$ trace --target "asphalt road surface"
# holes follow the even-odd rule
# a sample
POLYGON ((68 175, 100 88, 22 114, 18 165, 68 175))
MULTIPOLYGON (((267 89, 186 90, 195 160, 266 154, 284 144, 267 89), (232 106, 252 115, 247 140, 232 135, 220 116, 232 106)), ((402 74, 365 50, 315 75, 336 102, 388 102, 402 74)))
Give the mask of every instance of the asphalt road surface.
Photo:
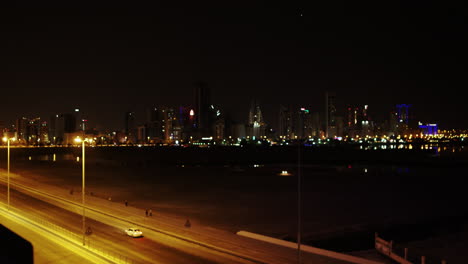
MULTIPOLYGON (((91 227, 92 233, 85 236, 83 245, 83 237, 81 193, 70 194, 67 190, 58 186, 46 185, 20 177, 12 180, 10 186, 10 212, 31 220, 48 229, 50 233, 55 233, 68 239, 70 244, 80 245, 80 250, 87 249, 97 256, 103 256, 112 263, 228 263, 267 263, 272 264, 293 263, 297 262, 297 250, 238 236, 229 232, 199 225, 193 226, 189 229, 182 227, 181 219, 170 218, 156 213, 153 217, 145 217, 141 209, 129 207, 99 198, 94 197, 90 194, 86 194, 86 227, 91 227), (123 230, 129 227, 140 227, 145 235, 140 238, 133 238, 126 235, 123 230)), ((326 264, 343 264, 348 262, 310 253, 302 252, 302 263, 326 264)), ((5 176, 0 181, 0 200, 3 204, 0 209, 6 209, 6 197, 5 176)))
MULTIPOLYGON (((238 261, 215 254, 203 257, 203 250, 197 250, 198 246, 194 245, 183 250, 173 247, 188 247, 185 242, 172 239, 150 230, 144 230, 144 237, 134 238, 125 235, 124 230, 132 225, 118 219, 87 210, 86 227, 91 227, 92 233, 84 237, 85 244, 105 255, 110 255, 116 259, 133 263, 239 263, 246 263, 246 261, 238 261)), ((42 197, 43 200, 35 198, 33 194, 26 192, 19 192, 12 188, 10 188, 10 198, 11 210, 31 220, 41 219, 47 223, 46 225, 76 240, 80 240, 82 236, 82 207, 59 202, 42 197)), ((45 263, 44 259, 51 260, 65 258, 48 254, 44 257, 41 253, 41 259, 36 263, 45 263)), ((2 201, 6 201, 6 187, 2 185, 0 192, 2 201)), ((58 249, 50 245, 50 254, 58 249)), ((39 241, 39 236, 34 236, 35 240, 39 241)), ((44 243, 39 242, 40 249, 44 243)), ((83 263, 78 258, 77 263, 83 263)), ((47 251, 47 247, 40 252, 47 251)), ((22 233, 31 233, 24 230, 22 233)), ((14 227, 19 230, 19 225, 14 227)))

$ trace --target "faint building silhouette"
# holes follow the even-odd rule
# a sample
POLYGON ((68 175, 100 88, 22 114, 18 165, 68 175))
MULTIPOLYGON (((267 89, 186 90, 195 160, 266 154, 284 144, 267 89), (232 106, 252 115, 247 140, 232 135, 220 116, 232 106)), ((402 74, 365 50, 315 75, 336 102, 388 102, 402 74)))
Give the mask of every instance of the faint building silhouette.
POLYGON ((280 105, 279 116, 279 128, 278 135, 280 138, 287 139, 293 138, 293 117, 292 110, 290 106, 286 106, 280 105))
POLYGON ((136 127, 135 113, 131 111, 129 111, 125 113, 125 124, 124 122, 125 127, 126 141, 128 143, 136 143, 137 125, 136 127))
POLYGON ((336 104, 335 106, 336 97, 335 93, 330 92, 326 92, 325 97, 326 102, 325 103, 325 135, 327 138, 336 136, 337 132, 336 123, 336 104))

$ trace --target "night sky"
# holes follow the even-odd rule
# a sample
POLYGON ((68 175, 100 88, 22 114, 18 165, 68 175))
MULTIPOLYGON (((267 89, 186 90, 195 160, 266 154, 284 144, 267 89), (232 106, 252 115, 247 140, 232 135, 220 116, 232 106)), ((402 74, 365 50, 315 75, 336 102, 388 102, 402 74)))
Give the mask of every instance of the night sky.
POLYGON ((0 46, 0 84, 1 90, 0 119, 6 126, 20 116, 49 118, 52 114, 69 112, 78 106, 96 128, 123 129, 124 112, 131 110, 138 113, 146 106, 168 106, 193 105, 194 82, 203 81, 211 88, 212 102, 240 122, 246 122, 250 102, 253 98, 259 101, 267 123, 276 126, 280 104, 306 107, 313 111, 323 111, 325 90, 336 92, 339 115, 344 115, 345 104, 369 104, 371 118, 377 121, 387 118, 392 106, 401 103, 412 104, 413 114, 418 121, 439 123, 441 128, 468 128, 468 108, 462 92, 467 90, 466 70, 467 26, 461 2, 447 1, 432 2, 424 1, 376 1, 372 4, 358 4, 354 1, 319 1, 324 3, 285 1, 282 5, 262 4, 258 2, 222 1, 197 5, 199 0, 189 5, 179 1, 174 6, 152 5, 136 5, 132 2, 104 6, 92 5, 46 6, 42 3, 32 6, 3 7, 0 12, 1 41, 0 46))

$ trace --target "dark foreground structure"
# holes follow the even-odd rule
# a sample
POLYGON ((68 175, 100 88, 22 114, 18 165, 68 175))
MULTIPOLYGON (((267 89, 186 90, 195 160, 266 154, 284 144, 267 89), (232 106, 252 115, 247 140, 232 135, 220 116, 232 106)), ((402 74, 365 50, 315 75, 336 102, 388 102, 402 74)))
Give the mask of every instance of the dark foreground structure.
POLYGON ((17 264, 30 264, 34 263, 33 252, 33 247, 31 243, 2 225, 0 223, 0 263, 17 264))

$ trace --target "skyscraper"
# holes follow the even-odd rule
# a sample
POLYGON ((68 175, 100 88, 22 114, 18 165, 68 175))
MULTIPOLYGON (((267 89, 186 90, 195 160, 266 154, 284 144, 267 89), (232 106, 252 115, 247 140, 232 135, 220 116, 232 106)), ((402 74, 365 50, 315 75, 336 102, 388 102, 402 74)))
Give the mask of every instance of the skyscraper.
POLYGON ((158 143, 162 142, 163 138, 162 130, 163 118, 162 113, 160 108, 152 106, 145 109, 146 115, 145 127, 146 129, 145 133, 146 141, 148 141, 154 143, 158 143))
POLYGON ((396 106, 398 118, 398 122, 408 124, 409 122, 409 108, 412 106, 408 104, 397 104, 396 106))
POLYGON ((57 129, 58 115, 54 115, 50 117, 49 124, 49 139, 52 145, 53 144, 57 144, 57 129))
POLYGON ((135 143, 136 141, 136 128, 135 113, 130 111, 125 113, 125 131, 127 138, 127 142, 131 143, 135 143))
POLYGON ((311 128, 312 132, 311 136, 316 137, 321 137, 323 133, 323 132, 321 129, 321 124, 320 115, 318 111, 316 111, 311 113, 311 128))
POLYGON ((46 121, 42 121, 40 124, 39 133, 39 143, 42 144, 49 144, 50 142, 49 135, 49 131, 48 124, 46 121))
POLYGON ((192 135, 196 125, 195 122, 195 112, 193 108, 194 107, 184 106, 180 106, 178 112, 177 117, 178 125, 181 129, 181 132, 180 139, 184 141, 188 141, 189 137, 192 135))
POLYGON ((256 100, 252 100, 251 106, 249 112, 248 122, 247 127, 247 135, 253 138, 257 138, 261 137, 265 135, 265 131, 266 125, 263 119, 263 117, 262 112, 258 103, 256 100))
POLYGON ((357 106, 352 105, 348 105, 347 110, 347 117, 345 126, 346 134, 347 135, 352 138, 359 134, 359 128, 361 120, 361 115, 360 108, 357 106))
POLYGON ((29 121, 26 117, 22 117, 16 120, 16 137, 19 142, 24 144, 25 143, 27 142, 28 137, 27 130, 27 126, 29 121))
POLYGON ((33 118, 29 120, 27 127, 28 143, 33 145, 37 144, 38 139, 39 137, 40 119, 38 116, 37 118, 33 118))
POLYGON ((312 136, 313 132, 313 123, 312 116, 309 110, 303 107, 301 107, 297 113, 297 116, 295 128, 295 137, 302 139, 307 138, 312 136))
POLYGON ((396 105, 397 125, 397 134, 402 135, 406 134, 409 130, 410 126, 410 121, 411 123, 409 108, 412 106, 408 104, 398 104, 396 105))
POLYGON ((161 108, 162 124, 162 133, 164 138, 164 142, 167 143, 171 143, 175 140, 178 140, 180 136, 180 128, 177 123, 176 114, 173 108, 163 107, 161 108))
POLYGON ((79 108, 75 108, 73 113, 76 124, 75 125, 75 129, 78 131, 84 131, 86 129, 85 125, 85 121, 83 117, 82 113, 79 108))
POLYGON ((288 139, 293 137, 293 117, 291 107, 287 107, 282 105, 280 105, 279 118, 279 131, 278 135, 282 138, 286 138, 288 139))
POLYGON ((337 132, 336 129, 336 110, 335 101, 336 97, 335 93, 326 92, 325 97, 326 101, 325 106, 325 135, 327 138, 335 136, 337 132))
POLYGON ((195 125, 193 130, 193 134, 194 138, 199 139, 213 137, 214 129, 216 118, 216 111, 215 107, 211 104, 210 95, 210 89, 202 82, 198 82, 195 86, 195 108, 193 112, 195 121, 195 125))
POLYGON ((372 134, 371 129, 372 124, 370 121, 368 114, 368 105, 364 105, 362 109, 362 113, 361 130, 361 135, 362 137, 369 136, 373 136, 373 132, 372 134))
POLYGON ((197 129, 205 129, 210 127, 210 91, 205 82, 199 82, 195 84, 195 121, 197 129))

